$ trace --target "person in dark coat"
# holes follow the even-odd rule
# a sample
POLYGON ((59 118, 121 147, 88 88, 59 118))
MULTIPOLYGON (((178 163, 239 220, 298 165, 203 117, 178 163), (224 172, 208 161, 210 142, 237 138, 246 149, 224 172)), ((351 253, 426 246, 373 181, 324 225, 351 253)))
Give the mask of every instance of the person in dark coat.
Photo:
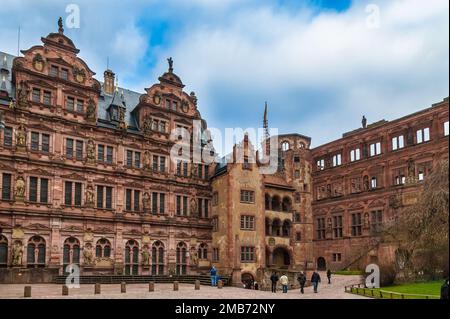
POLYGON ((331 277, 332 273, 330 269, 329 270, 328 268, 327 273, 328 284, 331 284, 331 277))
POLYGON ((441 287, 441 292, 440 299, 443 299, 448 300, 449 298, 449 279, 447 278, 444 283, 441 287))
POLYGON ((276 293, 276 289, 277 283, 279 279, 279 278, 276 273, 273 273, 270 278, 272 285, 272 293, 276 293))
POLYGON ((301 273, 299 274, 297 279, 299 283, 300 287, 300 291, 302 295, 304 292, 304 287, 306 283, 306 276, 303 272, 299 272, 301 273))
POLYGON ((317 293, 318 285, 321 281, 321 279, 319 274, 315 269, 314 271, 311 278, 311 282, 313 285, 314 289, 314 293, 317 293))

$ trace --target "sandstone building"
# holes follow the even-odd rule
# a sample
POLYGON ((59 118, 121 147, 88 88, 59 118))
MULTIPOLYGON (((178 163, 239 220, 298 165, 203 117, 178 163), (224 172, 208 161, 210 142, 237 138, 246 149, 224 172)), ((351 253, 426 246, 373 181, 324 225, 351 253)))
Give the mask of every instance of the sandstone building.
MULTIPOLYGON (((194 135, 194 123, 200 121, 202 132, 208 128, 198 109, 195 93, 184 93, 182 80, 174 73, 172 59, 168 59, 169 69, 142 94, 118 87, 113 70, 105 70, 102 83, 94 78, 95 74, 78 55, 79 51, 67 36, 59 22, 59 31, 41 39, 43 43, 22 51, 23 56, 16 57, 0 52, 0 282, 46 281, 56 274, 63 274, 69 264, 79 265, 82 274, 182 275, 207 273, 211 265, 217 266, 220 274, 230 276, 235 284, 248 280, 264 280, 273 269, 293 274, 301 270, 353 268, 372 262, 395 259, 395 248, 379 245, 377 232, 384 223, 393 222, 403 208, 415 202, 423 181, 437 161, 448 157, 448 98, 426 109, 393 121, 382 121, 367 125, 365 118, 360 129, 344 134, 342 138, 311 149, 311 138, 300 134, 272 136, 279 145, 278 166, 274 174, 261 173, 256 149, 247 138, 235 146, 230 156, 235 159, 242 155, 243 160, 211 164, 174 160, 170 150, 184 136, 170 135, 173 129, 182 128, 194 135)), ((200 149, 209 142, 201 139, 200 149)))

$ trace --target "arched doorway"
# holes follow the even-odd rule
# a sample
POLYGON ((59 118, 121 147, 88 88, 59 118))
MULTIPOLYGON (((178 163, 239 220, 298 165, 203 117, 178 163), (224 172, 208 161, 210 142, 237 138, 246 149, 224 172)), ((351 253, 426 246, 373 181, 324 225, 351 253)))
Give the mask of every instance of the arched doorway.
POLYGON ((252 286, 254 282, 254 278, 252 274, 250 273, 243 273, 241 276, 241 280, 243 284, 246 289, 251 289, 252 286))
POLYGON ((317 258, 317 269, 322 271, 325 270, 326 270, 326 261, 324 257, 321 257, 317 258))
POLYGON ((287 268, 290 264, 290 257, 289 253, 286 248, 281 247, 277 247, 279 248, 274 249, 273 254, 273 265, 279 268, 287 268))

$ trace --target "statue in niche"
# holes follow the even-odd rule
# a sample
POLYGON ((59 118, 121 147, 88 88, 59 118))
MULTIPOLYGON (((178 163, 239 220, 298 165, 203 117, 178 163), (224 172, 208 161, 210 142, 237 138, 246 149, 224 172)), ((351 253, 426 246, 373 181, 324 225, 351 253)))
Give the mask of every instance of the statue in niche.
POLYGON ((95 144, 92 138, 90 138, 87 143, 87 162, 93 164, 91 163, 95 163, 95 144))
POLYGON ((29 106, 28 96, 29 94, 29 90, 28 90, 23 80, 22 82, 21 80, 20 85, 18 92, 18 106, 21 107, 25 107, 29 106))
POLYGON ((94 122, 96 119, 96 108, 94 100, 91 97, 88 102, 86 113, 86 120, 91 121, 89 122, 94 122))
POLYGON ((147 192, 145 192, 143 196, 143 203, 144 213, 150 211, 151 205, 151 201, 150 194, 147 192))
POLYGON ((92 265, 93 263, 93 250, 91 244, 86 244, 83 250, 84 264, 87 265, 92 265))
POLYGON ((198 256, 197 252, 194 247, 190 253, 190 265, 193 266, 197 266, 198 264, 198 256))
POLYGON ((26 131, 25 127, 23 123, 21 123, 18 128, 16 132, 16 146, 21 148, 25 148, 26 146, 26 131))
POLYGON ((142 265, 147 266, 150 264, 150 254, 148 250, 148 248, 149 247, 145 246, 141 254, 142 256, 142 265))
POLYGON ((94 205, 94 190, 92 185, 90 184, 89 184, 86 189, 86 206, 91 207, 95 206, 94 205))
POLYGON ((192 216, 194 216, 198 217, 197 204, 197 202, 195 198, 192 198, 190 202, 190 212, 192 216))
POLYGON ((12 260, 13 266, 21 266, 22 264, 23 250, 23 246, 21 241, 16 241, 13 248, 12 255, 12 260))
POLYGON ((144 119, 143 124, 143 132, 145 135, 149 135, 151 133, 152 129, 152 119, 148 116, 147 115, 144 119))
POLYGON ((15 187, 14 192, 15 200, 16 200, 20 201, 24 199, 25 193, 25 181, 23 177, 22 176, 18 176, 15 182, 15 187))
POLYGON ((149 151, 148 150, 144 152, 143 163, 143 168, 146 170, 151 170, 152 167, 151 162, 151 155, 149 151))
POLYGON ((364 228, 367 228, 365 229, 369 228, 370 223, 369 220, 369 215, 370 214, 366 213, 364 215, 364 228))

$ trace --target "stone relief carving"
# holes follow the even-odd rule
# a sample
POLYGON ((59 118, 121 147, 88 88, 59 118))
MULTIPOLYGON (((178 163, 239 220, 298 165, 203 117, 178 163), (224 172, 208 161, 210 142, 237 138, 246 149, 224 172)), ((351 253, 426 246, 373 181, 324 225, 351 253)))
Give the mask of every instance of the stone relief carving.
POLYGON ((91 244, 86 244, 83 250, 83 254, 84 262, 85 265, 93 265, 94 261, 93 256, 93 249, 91 244))
POLYGON ((91 164, 95 164, 95 144, 92 138, 90 138, 87 143, 87 151, 86 159, 87 163, 91 164))
POLYGON ((86 120, 90 122, 95 122, 96 120, 96 108, 94 100, 91 97, 88 102, 88 103, 86 111, 86 120))
POLYGON ((23 249, 23 245, 21 241, 16 241, 13 248, 12 255, 12 260, 13 266, 20 266, 22 265, 23 249))
POLYGON ((85 195, 86 201, 86 206, 91 207, 95 206, 94 205, 94 189, 92 185, 93 184, 88 184, 85 195))
POLYGON ((19 175, 16 179, 15 184, 14 194, 16 202, 17 201, 23 201, 25 196, 25 181, 23 177, 24 176, 19 175))

